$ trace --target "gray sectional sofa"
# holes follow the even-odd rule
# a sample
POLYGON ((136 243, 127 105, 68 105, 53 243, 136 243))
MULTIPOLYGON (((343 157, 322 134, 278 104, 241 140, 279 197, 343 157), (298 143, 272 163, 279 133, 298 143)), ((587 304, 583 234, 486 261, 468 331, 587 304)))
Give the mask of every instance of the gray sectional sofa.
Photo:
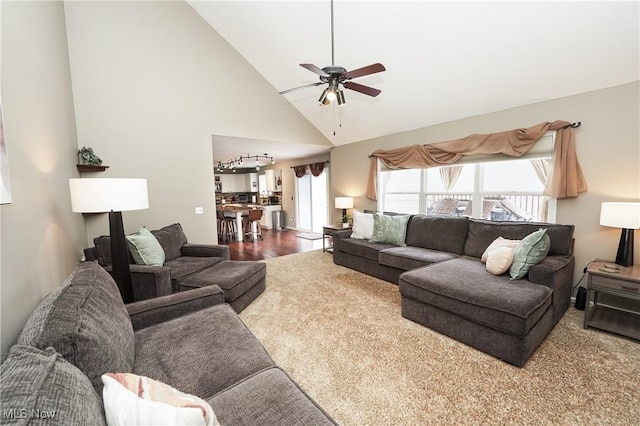
POLYGON ((0 399, 4 415, 2 424, 93 425, 106 425, 102 396, 103 385, 100 377, 105 373, 134 373, 152 378, 208 401, 221 425, 328 425, 336 423, 276 365, 260 343, 245 326, 231 307, 223 302, 222 291, 216 286, 209 286, 125 305, 111 276, 94 261, 81 263, 61 288, 48 295, 34 311, 0 369, 1 392, 0 399))
POLYGON ((399 285, 403 316, 517 366, 523 366, 535 350, 561 318, 569 306, 575 260, 573 254, 573 226, 546 223, 516 222, 495 222, 464 217, 435 217, 415 215, 409 219, 406 229, 406 246, 397 246, 350 238, 351 230, 339 231, 333 235, 334 243, 333 259, 336 263, 399 285), (483 253, 496 238, 521 239, 541 228, 546 229, 550 242, 548 254, 541 262, 531 267, 526 277, 512 281, 508 275, 491 275, 480 260, 483 253))

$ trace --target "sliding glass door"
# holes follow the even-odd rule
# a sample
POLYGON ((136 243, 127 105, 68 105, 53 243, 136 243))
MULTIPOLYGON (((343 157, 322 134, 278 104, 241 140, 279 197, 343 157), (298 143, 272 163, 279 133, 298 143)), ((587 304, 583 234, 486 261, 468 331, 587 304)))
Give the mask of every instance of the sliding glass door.
POLYGON ((319 176, 315 177, 308 171, 302 178, 296 178, 297 194, 297 223, 299 231, 309 231, 321 233, 324 225, 328 224, 328 169, 325 169, 319 176))

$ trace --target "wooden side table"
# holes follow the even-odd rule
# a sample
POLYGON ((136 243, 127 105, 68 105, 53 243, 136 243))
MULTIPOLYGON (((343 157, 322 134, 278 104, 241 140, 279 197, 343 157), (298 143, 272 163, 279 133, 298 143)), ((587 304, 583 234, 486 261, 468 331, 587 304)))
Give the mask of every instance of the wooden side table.
POLYGON ((587 293, 584 317, 584 328, 592 327, 611 332, 634 339, 640 340, 640 312, 633 311, 618 307, 599 304, 599 294, 610 294, 626 299, 640 300, 640 265, 635 265, 628 267, 613 264, 612 262, 594 261, 588 267, 587 293), (606 267, 606 265, 619 267, 617 271, 606 267))
POLYGON ((326 247, 325 242, 326 242, 325 238, 330 238, 335 232, 347 229, 351 229, 351 226, 347 227, 343 227, 340 225, 327 225, 323 226, 323 252, 333 252, 333 248, 332 246, 326 247))

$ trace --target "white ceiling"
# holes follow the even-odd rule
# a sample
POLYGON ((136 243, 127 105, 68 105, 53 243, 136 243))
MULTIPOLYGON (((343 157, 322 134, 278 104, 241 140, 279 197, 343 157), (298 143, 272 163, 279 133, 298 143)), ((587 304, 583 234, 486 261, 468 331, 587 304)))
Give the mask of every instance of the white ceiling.
MULTIPOLYGON (((314 87, 283 95, 336 146, 464 118, 640 80, 639 2, 584 2, 388 1, 336 0, 334 5, 335 27, 335 63, 349 70, 379 62, 387 68, 385 72, 353 80, 379 89, 383 92, 376 99, 345 89, 347 103, 341 107, 320 106, 317 100, 324 86, 314 87)), ((190 5, 211 25, 278 91, 318 81, 316 75, 300 67, 299 63, 312 63, 322 68, 331 63, 330 0, 263 1, 189 1, 190 5)))

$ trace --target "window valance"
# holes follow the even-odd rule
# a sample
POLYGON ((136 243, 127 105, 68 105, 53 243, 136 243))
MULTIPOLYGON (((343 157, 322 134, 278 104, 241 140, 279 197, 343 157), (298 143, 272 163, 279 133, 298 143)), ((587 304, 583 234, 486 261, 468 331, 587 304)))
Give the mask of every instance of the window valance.
POLYGON ((389 169, 429 168, 453 164, 466 155, 485 154, 502 154, 514 157, 519 157, 525 154, 545 132, 557 130, 553 151, 550 175, 545 187, 544 195, 560 198, 576 197, 579 193, 587 191, 587 184, 576 156, 574 130, 570 122, 562 121, 540 123, 531 127, 490 134, 473 134, 461 139, 426 145, 416 145, 388 150, 376 150, 370 156, 370 167, 366 195, 370 199, 377 200, 377 158, 389 169))
POLYGON ((306 169, 308 168, 313 176, 317 177, 321 174, 325 167, 325 163, 328 163, 328 160, 323 162, 319 162, 308 164, 296 166, 292 166, 296 177, 301 178, 306 174, 306 169))

